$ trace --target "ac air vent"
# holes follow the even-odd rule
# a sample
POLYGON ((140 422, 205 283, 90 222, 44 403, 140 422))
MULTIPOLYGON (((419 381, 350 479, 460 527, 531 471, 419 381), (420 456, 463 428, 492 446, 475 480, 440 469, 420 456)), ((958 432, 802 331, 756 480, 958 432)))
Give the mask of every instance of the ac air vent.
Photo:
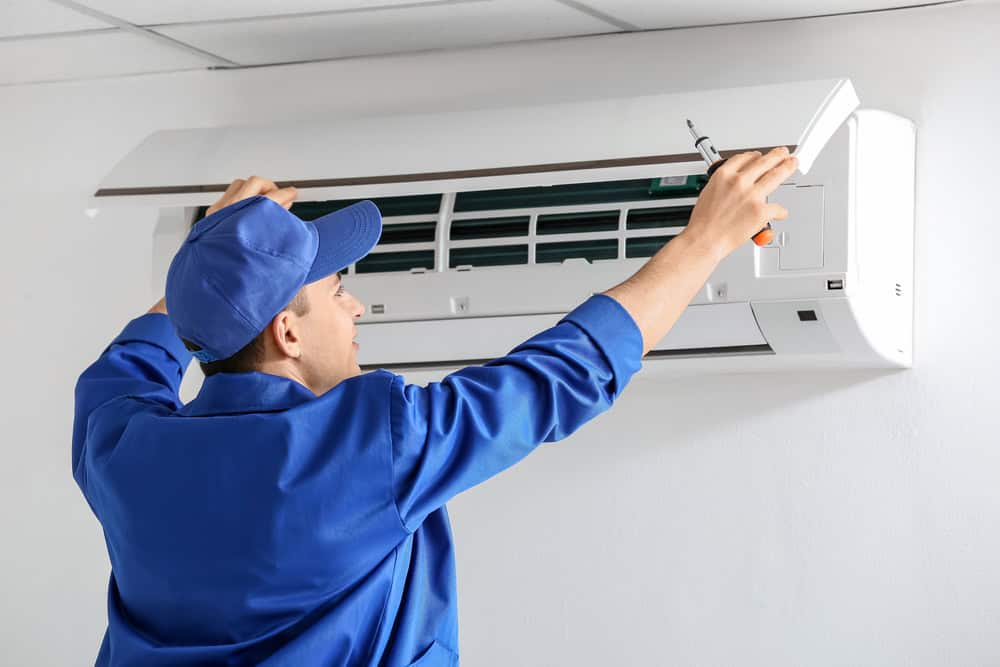
MULTIPOLYGON (((518 265, 559 263, 574 259, 594 261, 650 257, 685 227, 706 177, 698 174, 667 179, 638 179, 540 187, 464 192, 444 200, 452 204, 442 209, 442 194, 374 199, 383 214, 383 235, 372 252, 347 272, 362 274, 399 272, 461 270, 518 265)), ((295 203, 291 210, 304 219, 312 219, 350 204, 357 200, 295 203)))

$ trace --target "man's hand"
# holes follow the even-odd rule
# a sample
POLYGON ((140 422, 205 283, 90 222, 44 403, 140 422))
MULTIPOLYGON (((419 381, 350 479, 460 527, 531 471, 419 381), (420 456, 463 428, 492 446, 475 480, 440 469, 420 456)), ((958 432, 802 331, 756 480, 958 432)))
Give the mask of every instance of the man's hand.
POLYGON ((248 180, 237 179, 232 182, 220 199, 207 209, 206 216, 210 215, 220 209, 245 199, 259 195, 263 195, 273 200, 288 210, 297 196, 297 190, 293 185, 281 189, 272 181, 256 176, 251 176, 248 180))
MULTIPOLYGON (((272 181, 257 176, 253 176, 248 179, 237 179, 232 182, 222 196, 206 210, 206 216, 234 203, 258 195, 263 195, 275 201, 286 209, 290 208, 297 195, 297 190, 293 185, 281 189, 272 181)), ((165 299, 161 299, 148 310, 146 314, 167 314, 165 299)))
POLYGON ((683 233, 707 248, 711 247, 717 254, 718 261, 724 258, 758 232, 768 220, 782 220, 788 217, 788 211, 778 203, 769 203, 767 199, 795 170, 798 163, 785 147, 778 147, 763 155, 757 151, 742 153, 729 158, 713 175, 699 197, 689 222, 683 233))

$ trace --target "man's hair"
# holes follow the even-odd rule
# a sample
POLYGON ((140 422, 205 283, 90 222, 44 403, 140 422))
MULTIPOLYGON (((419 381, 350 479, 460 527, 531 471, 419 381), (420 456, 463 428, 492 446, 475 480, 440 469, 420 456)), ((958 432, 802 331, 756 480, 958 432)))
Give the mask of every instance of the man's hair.
MULTIPOLYGON (((267 332, 267 326, 252 341, 228 358, 207 363, 199 362, 202 370, 206 377, 219 373, 243 373, 255 371, 263 361, 266 350, 264 338, 267 332)), ((305 316, 309 311, 309 303, 303 288, 283 310, 288 310, 299 316, 305 316)), ((182 341, 189 351, 199 351, 201 347, 183 338, 182 341)))

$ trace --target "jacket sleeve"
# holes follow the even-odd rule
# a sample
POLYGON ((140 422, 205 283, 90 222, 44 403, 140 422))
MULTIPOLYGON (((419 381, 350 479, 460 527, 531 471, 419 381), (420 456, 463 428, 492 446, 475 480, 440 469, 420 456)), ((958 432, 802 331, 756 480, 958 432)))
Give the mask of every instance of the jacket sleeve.
POLYGON ((75 390, 75 409, 72 440, 72 463, 74 478, 86 494, 85 466, 83 462, 87 448, 95 445, 87 441, 88 426, 92 416, 100 407, 116 399, 130 399, 147 406, 177 410, 181 405, 178 391, 185 370, 193 357, 186 349, 166 315, 154 313, 144 315, 130 322, 92 365, 88 367, 78 379, 75 390))
POLYGON ((609 407, 641 364, 642 337, 634 321, 617 301, 604 295, 594 296, 565 317, 560 323, 523 343, 506 356, 481 366, 467 367, 425 387, 404 384, 401 377, 395 376, 391 385, 390 409, 393 491, 401 519, 408 530, 414 531, 428 514, 444 505, 449 499, 518 462, 542 442, 561 440, 609 407))

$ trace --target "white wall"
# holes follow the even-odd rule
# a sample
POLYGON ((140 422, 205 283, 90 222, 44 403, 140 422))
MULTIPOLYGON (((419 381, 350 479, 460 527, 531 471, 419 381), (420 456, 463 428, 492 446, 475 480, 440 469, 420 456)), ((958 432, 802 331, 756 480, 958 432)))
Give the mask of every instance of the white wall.
POLYGON ((853 78, 865 105, 903 113, 919 123, 916 369, 904 373, 712 377, 677 384, 640 374, 616 408, 566 443, 547 448, 521 465, 453 503, 461 596, 462 651, 465 665, 1000 665, 1000 512, 996 332, 1000 326, 995 300, 998 236, 996 166, 1000 6, 966 5, 865 16, 579 39, 472 51, 221 73, 206 72, 0 89, 0 300, 5 380, 0 386, 0 518, 0 664, 66 665, 92 662, 105 622, 106 557, 101 532, 70 478, 72 387, 76 376, 129 318, 144 311, 156 297, 147 289, 153 215, 147 211, 104 212, 94 221, 83 216, 87 196, 116 160, 149 132, 158 128, 314 118, 340 113, 504 104, 847 75, 853 78))

